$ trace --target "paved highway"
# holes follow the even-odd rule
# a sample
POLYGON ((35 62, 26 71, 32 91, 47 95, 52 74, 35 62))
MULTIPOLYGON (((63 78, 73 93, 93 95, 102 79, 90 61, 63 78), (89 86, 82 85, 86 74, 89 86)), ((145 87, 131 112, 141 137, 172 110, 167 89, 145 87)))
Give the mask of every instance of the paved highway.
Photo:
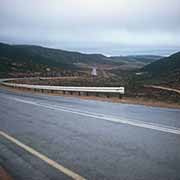
POLYGON ((180 180, 180 110, 176 109, 158 108, 148 107, 137 105, 120 104, 87 100, 81 100, 77 98, 51 96, 27 93, 21 94, 11 92, 4 90, 0 90, 0 165, 6 169, 15 180, 50 180, 73 179, 111 179, 134 180, 180 180))

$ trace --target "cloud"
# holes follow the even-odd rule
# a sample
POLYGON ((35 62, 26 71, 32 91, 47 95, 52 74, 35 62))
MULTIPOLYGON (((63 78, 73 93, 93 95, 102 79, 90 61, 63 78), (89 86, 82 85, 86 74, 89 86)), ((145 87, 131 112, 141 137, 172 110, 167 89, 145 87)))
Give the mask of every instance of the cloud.
MULTIPOLYGON (((19 0, 1 0, 0 13, 0 40, 16 43, 27 43, 40 44, 55 47, 69 49, 74 49, 82 51, 90 51, 93 49, 100 52, 107 53, 105 49, 110 48, 109 52, 113 53, 113 48, 118 49, 134 47, 136 49, 144 48, 147 52, 148 46, 150 51, 153 49, 177 49, 180 45, 180 25, 179 21, 180 15, 180 4, 179 0, 126 0, 52 0, 54 1, 46 0, 31 0, 27 1, 19 0)), ((120 49, 118 54, 122 53, 120 49)))

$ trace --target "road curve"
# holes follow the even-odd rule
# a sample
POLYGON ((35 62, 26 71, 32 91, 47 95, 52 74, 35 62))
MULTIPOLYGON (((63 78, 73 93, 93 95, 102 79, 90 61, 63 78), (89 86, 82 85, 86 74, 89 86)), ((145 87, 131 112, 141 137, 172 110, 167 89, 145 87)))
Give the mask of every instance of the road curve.
POLYGON ((168 179, 175 180, 180 180, 180 173, 179 169, 180 165, 180 110, 176 109, 146 107, 139 105, 120 104, 87 100, 81 100, 77 98, 67 97, 57 97, 37 94, 17 93, 11 92, 4 90, 0 90, 0 165, 6 169, 15 180, 22 180, 26 179, 30 180, 69 179, 118 179, 137 180, 141 179, 152 180, 164 180, 168 179))
POLYGON ((156 89, 164 90, 178 93, 179 94, 180 94, 180 90, 178 89, 165 87, 163 86, 151 85, 147 85, 143 87, 148 87, 156 89))

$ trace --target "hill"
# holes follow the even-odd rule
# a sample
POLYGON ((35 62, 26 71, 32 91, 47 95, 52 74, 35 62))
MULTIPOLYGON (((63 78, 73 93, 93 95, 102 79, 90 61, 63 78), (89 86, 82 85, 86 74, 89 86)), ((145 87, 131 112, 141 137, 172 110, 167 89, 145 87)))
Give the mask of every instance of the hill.
POLYGON ((60 71, 73 71, 77 70, 82 69, 82 65, 91 66, 95 64, 105 64, 112 65, 119 64, 121 63, 110 62, 112 61, 107 61, 107 57, 104 56, 99 54, 85 54, 77 52, 71 52, 62 50, 47 48, 39 46, 25 45, 12 45, 1 43, 0 44, 0 76, 7 76, 7 72, 9 76, 17 74, 24 76, 24 73, 29 74, 29 76, 34 75, 34 73, 39 74, 45 73, 47 69, 52 72, 56 73, 60 71))
POLYGON ((51 66, 58 66, 63 65, 65 66, 71 64, 79 63, 81 62, 89 64, 100 63, 108 63, 105 56, 98 54, 84 54, 77 52, 73 52, 56 49, 47 48, 39 46, 25 45, 11 45, 0 43, 0 57, 5 57, 11 59, 12 59, 17 62, 25 62, 38 63, 47 64, 51 66))
POLYGON ((134 55, 129 56, 113 56, 109 57, 110 60, 114 62, 117 62, 122 63, 121 69, 125 70, 129 70, 132 69, 132 70, 141 68, 148 64, 150 64, 150 63, 158 60, 162 58, 162 56, 150 55, 134 55))
POLYGON ((90 68, 95 65, 104 71, 103 69, 109 70, 112 69, 119 69, 119 71, 124 70, 132 70, 142 67, 150 62, 151 62, 158 58, 154 56, 134 56, 120 57, 122 56, 116 57, 108 57, 101 54, 85 54, 77 52, 73 52, 56 49, 53 49, 39 46, 29 45, 12 45, 0 43, 0 76, 15 76, 31 76, 43 74, 52 76, 58 75, 57 72, 67 71, 64 73, 66 74, 68 70, 69 74, 74 71, 78 72, 86 70, 90 68))
POLYGON ((161 59, 157 61, 145 66, 143 69, 143 71, 146 71, 152 74, 152 75, 156 75, 167 74, 176 72, 180 71, 180 52, 179 52, 177 53, 176 53, 168 57, 164 58, 161 59))
POLYGON ((179 87, 180 89, 180 52, 178 52, 168 57, 164 58, 161 59, 145 66, 140 70, 144 72, 145 72, 144 79, 145 80, 149 81, 152 84, 159 84, 163 85, 163 84, 169 87, 179 87))
POLYGON ((111 56, 110 58, 115 62, 126 62, 133 63, 131 62, 141 63, 146 65, 153 62, 158 60, 164 57, 160 56, 152 55, 132 55, 130 56, 111 56))

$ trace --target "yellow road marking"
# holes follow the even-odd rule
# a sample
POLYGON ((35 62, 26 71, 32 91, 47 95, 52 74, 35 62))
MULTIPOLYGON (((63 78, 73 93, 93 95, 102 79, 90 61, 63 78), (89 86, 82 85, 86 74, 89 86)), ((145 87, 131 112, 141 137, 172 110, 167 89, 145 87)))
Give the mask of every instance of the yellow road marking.
POLYGON ((22 148, 26 151, 33 155, 37 157, 51 166, 60 171, 66 175, 70 177, 75 180, 85 180, 85 178, 70 170, 64 167, 58 163, 52 160, 46 156, 38 152, 32 148, 20 142, 20 141, 9 135, 4 132, 0 131, 0 135, 17 145, 22 148))

